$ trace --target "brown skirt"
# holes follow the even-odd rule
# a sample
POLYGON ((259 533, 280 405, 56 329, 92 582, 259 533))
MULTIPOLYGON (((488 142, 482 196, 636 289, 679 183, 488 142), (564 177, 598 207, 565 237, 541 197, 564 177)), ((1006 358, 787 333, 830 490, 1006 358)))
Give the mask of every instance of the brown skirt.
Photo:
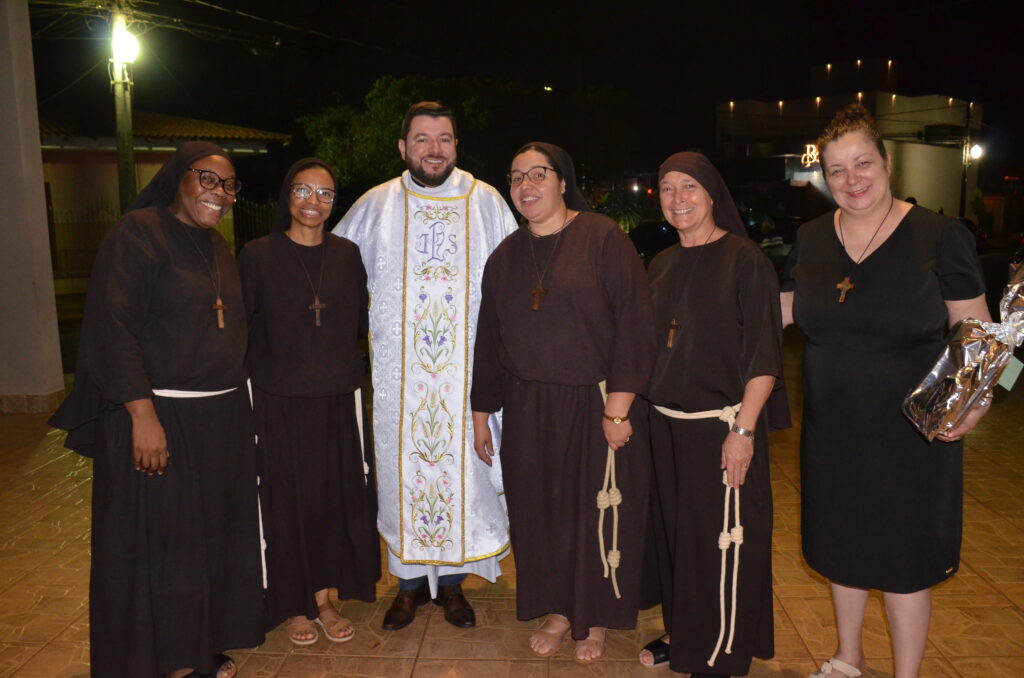
POLYGON ((122 407, 103 412, 94 462, 92 517, 92 564, 90 582, 90 643, 92 675, 98 678, 156 676, 189 666, 200 672, 215 671, 214 655, 230 648, 254 647, 263 642, 261 574, 252 414, 244 386, 224 395, 199 398, 154 398, 155 411, 165 431, 170 455, 166 474, 149 476, 133 469, 131 419, 122 407))
MULTIPOLYGON (((268 631, 289 617, 301 615, 311 618, 318 616, 314 593, 324 588, 337 588, 339 599, 357 599, 369 602, 375 600, 375 584, 380 576, 379 543, 376 528, 376 497, 374 476, 365 477, 354 408, 354 394, 306 398, 278 396, 254 388, 254 405, 258 438, 257 457, 260 468, 260 491, 267 548, 268 589, 267 593, 268 631)), ((373 455, 369 442, 364 440, 367 461, 372 471, 373 455)))
MULTIPOLYGON (((517 574, 517 615, 522 621, 550 613, 562 614, 571 621, 573 639, 586 639, 590 627, 635 628, 638 607, 640 575, 648 511, 649 467, 646 446, 646 416, 637 402, 629 415, 634 431, 630 444, 616 452, 616 472, 623 501, 619 509, 618 547, 622 555, 617 578, 622 597, 616 600, 610 579, 604 577, 597 532, 599 513, 595 500, 604 480, 608 446, 602 429, 603 402, 597 386, 569 386, 509 379, 505 387, 502 446, 500 452, 517 574)), ((605 550, 611 549, 612 513, 609 508, 605 518, 605 550)))

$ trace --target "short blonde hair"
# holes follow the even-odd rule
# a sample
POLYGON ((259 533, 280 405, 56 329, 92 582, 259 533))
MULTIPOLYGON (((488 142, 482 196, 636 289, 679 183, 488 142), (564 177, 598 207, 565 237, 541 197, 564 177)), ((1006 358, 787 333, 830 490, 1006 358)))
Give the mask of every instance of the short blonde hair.
POLYGON ((823 160, 825 150, 828 144, 851 132, 860 131, 873 141, 883 160, 888 160, 888 155, 874 119, 869 111, 863 106, 859 104, 850 104, 836 113, 817 140, 819 152, 823 160))

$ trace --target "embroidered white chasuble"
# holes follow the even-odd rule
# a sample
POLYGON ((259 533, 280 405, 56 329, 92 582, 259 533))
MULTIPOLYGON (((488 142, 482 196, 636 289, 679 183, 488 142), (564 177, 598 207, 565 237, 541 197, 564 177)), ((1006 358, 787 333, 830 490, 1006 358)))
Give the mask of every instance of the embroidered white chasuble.
MULTIPOLYGON (((443 185, 432 188, 415 185, 408 172, 367 192, 352 207, 332 232, 358 244, 368 274, 370 341, 374 394, 373 418, 379 507, 378 528, 390 551, 389 570, 403 578, 429 575, 432 590, 439 575, 470 571, 493 581, 501 572, 496 560, 508 550, 509 535, 498 460, 489 468, 478 459, 474 450, 469 394, 482 271, 489 254, 516 226, 514 217, 498 191, 457 168, 443 185)), ((500 447, 500 418, 492 417, 490 422, 496 449, 500 447)))

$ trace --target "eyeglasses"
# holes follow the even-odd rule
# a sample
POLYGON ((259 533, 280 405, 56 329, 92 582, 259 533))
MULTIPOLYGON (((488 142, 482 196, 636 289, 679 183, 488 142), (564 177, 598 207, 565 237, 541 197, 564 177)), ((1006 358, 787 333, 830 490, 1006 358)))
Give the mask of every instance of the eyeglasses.
POLYGON ((207 190, 214 190, 219 186, 223 186, 224 193, 231 196, 237 195, 241 189, 242 183, 236 178, 232 177, 226 178, 221 178, 215 171, 193 168, 187 170, 199 174, 198 180, 200 185, 207 190))
POLYGON ((324 187, 314 188, 306 184, 300 183, 290 185, 291 193, 297 198, 301 200, 306 200, 315 194, 317 201, 327 204, 333 203, 336 193, 333 189, 325 188, 324 187))
POLYGON ((544 166, 535 166, 530 168, 525 172, 514 170, 510 171, 507 175, 507 180, 512 187, 520 185, 525 178, 529 178, 530 182, 535 183, 542 183, 546 178, 548 170, 557 173, 559 172, 555 168, 544 166))

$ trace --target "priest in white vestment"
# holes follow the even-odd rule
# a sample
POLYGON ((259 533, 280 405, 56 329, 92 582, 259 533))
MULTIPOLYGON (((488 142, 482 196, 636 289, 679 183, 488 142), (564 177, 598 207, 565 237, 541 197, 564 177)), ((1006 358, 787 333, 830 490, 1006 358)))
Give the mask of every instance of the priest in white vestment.
MULTIPOLYGON (((461 583, 470 572, 493 582, 501 574, 499 560, 509 552, 509 528, 498 463, 488 466, 476 457, 469 401, 472 359, 482 272, 490 252, 517 227, 513 214, 496 189, 455 167, 457 138, 450 110, 435 102, 420 102, 408 110, 397 146, 408 168, 402 175, 368 191, 353 205, 332 232, 358 244, 368 274, 370 338, 373 386, 373 419, 379 512, 377 525, 388 549, 388 570, 399 578, 399 593, 384 618, 383 628, 394 631, 411 623, 418 607, 434 597, 450 623, 462 627, 475 626, 475 614, 461 592, 461 583)), ((500 447, 500 419, 492 417, 490 423, 496 447, 500 447)))

